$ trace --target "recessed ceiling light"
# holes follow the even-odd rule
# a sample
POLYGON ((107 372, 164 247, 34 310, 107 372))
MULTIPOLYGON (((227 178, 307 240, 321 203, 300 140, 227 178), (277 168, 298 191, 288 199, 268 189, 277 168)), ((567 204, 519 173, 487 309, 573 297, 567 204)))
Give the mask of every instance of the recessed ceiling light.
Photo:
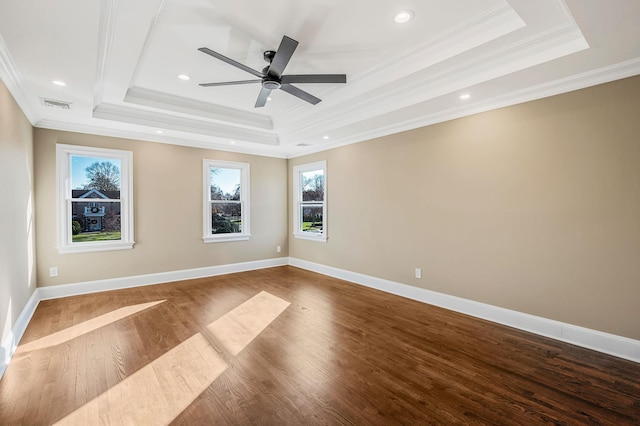
POLYGON ((59 86, 66 86, 66 83, 60 80, 54 80, 53 79, 52 84, 59 86))
POLYGON ((186 81, 190 80, 190 76, 189 76, 185 74, 179 74, 177 77, 181 80, 186 81))
POLYGON ((271 101, 273 99, 269 96, 267 99, 267 101, 271 101))
POLYGON ((162 134, 164 132, 161 130, 156 130, 157 135, 158 134, 162 134))
POLYGON ((236 144, 236 141, 230 141, 230 144, 236 144))
POLYGON ((324 140, 328 140, 330 137, 327 135, 325 135, 322 137, 324 140))
POLYGON ((403 10, 396 15, 394 19, 396 23, 400 23, 401 24, 406 23, 413 19, 415 17, 415 13, 411 10, 403 10))
POLYGON ((466 93, 461 95, 458 97, 462 100, 465 100, 470 98, 471 96, 470 94, 466 93))

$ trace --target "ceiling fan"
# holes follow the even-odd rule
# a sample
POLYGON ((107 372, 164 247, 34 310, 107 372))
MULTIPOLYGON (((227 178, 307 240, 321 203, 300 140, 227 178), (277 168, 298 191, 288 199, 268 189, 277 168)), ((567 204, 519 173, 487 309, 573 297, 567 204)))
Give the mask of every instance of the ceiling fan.
POLYGON ((210 83, 203 83, 198 85, 205 87, 258 83, 262 86, 255 104, 255 108, 264 107, 272 90, 280 89, 307 102, 315 105, 322 100, 297 87, 291 83, 346 83, 346 74, 316 74, 294 75, 283 75, 284 70, 291 58, 298 44, 295 40, 284 35, 277 51, 268 50, 264 52, 264 58, 269 64, 260 72, 205 47, 199 48, 198 50, 254 75, 260 79, 210 83))

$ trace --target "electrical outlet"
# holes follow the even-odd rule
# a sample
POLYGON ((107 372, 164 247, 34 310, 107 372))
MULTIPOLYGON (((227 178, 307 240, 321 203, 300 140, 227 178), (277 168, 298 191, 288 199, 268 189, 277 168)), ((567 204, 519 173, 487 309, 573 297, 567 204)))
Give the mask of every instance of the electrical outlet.
POLYGON ((276 250, 279 254, 281 251, 281 246, 278 245, 276 248, 276 250))
POLYGON ((50 277, 57 277, 58 275, 58 268, 56 267, 51 267, 50 270, 50 277))
POLYGON ((415 278, 421 278, 421 268, 415 268, 415 278))

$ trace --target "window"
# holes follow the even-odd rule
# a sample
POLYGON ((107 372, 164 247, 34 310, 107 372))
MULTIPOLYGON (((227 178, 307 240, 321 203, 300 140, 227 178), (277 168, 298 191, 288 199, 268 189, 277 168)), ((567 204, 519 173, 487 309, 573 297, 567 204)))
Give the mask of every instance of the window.
POLYGON ((293 167, 293 183, 294 209, 293 213, 294 221, 293 237, 326 242, 327 226, 326 193, 326 161, 319 162, 293 167))
POLYGON ((74 253, 129 249, 133 248, 132 156, 132 152, 126 151, 57 144, 56 149, 57 197, 57 239, 59 253, 74 253))
POLYGON ((248 163, 244 163, 209 160, 204 160, 203 174, 204 202, 204 214, 203 239, 205 243, 231 241, 248 240, 250 236, 249 179, 250 168, 248 163))

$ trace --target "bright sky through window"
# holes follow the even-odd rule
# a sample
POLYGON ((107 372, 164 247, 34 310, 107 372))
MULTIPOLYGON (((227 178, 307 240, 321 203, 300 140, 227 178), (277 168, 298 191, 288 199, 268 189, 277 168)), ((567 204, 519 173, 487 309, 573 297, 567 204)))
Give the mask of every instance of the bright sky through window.
POLYGON ((84 185, 88 183, 87 179, 86 170, 87 167, 96 162, 112 162, 119 170, 121 169, 120 160, 111 158, 91 157, 79 156, 73 155, 71 159, 72 180, 71 185, 72 189, 80 189, 84 187, 84 185))
POLYGON ((236 185, 240 183, 240 169, 219 168, 215 168, 216 173, 212 173, 212 178, 214 183, 225 193, 232 193, 235 191, 236 185))

